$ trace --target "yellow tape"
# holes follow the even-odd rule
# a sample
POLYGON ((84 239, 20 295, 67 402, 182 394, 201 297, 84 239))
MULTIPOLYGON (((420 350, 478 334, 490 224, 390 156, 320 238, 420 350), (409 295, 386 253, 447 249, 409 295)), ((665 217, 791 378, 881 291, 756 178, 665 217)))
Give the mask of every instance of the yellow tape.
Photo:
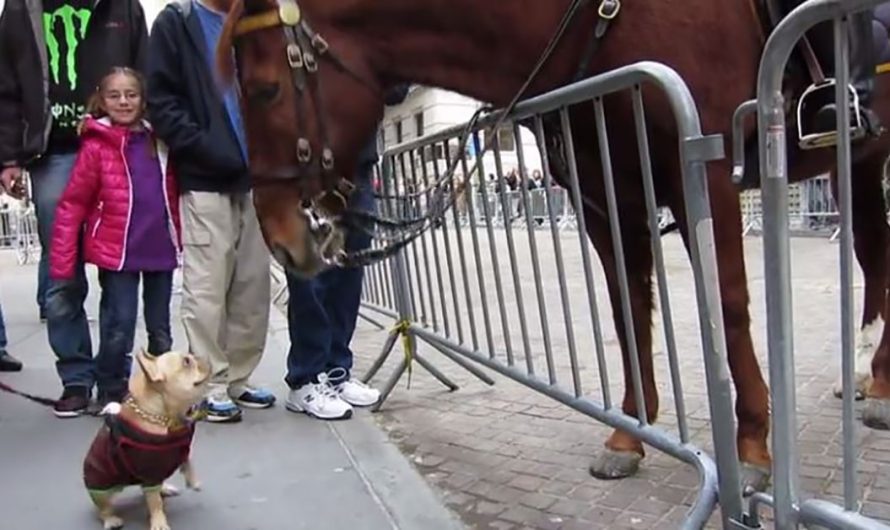
POLYGON ((876 69, 876 73, 879 75, 887 73, 890 73, 890 63, 885 63, 877 65, 876 69))
POLYGON ((407 388, 410 389, 411 379, 413 371, 414 350, 413 337, 410 332, 411 322, 408 320, 401 320, 394 325, 393 332, 401 336, 405 359, 408 375, 407 388))

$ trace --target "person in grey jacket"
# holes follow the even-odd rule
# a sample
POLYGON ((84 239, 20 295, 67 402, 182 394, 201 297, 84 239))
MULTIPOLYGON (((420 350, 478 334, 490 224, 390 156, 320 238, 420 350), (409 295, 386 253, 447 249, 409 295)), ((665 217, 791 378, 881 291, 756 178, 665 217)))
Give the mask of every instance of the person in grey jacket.
POLYGON ((77 131, 89 97, 95 90, 100 77, 114 66, 127 66, 138 70, 143 67, 148 37, 144 12, 138 0, 0 0, 0 185, 15 198, 24 197, 23 172, 29 172, 38 223, 38 234, 42 249, 39 272, 37 297, 41 318, 46 318, 49 342, 57 358, 56 367, 64 389, 53 412, 60 417, 77 416, 87 409, 95 380, 92 346, 87 318, 83 306, 88 290, 83 261, 79 261, 73 285, 50 285, 47 260, 56 205, 68 181, 79 143, 77 131), (53 314, 47 310, 51 305, 76 309, 53 314), (47 301, 53 296, 66 299, 64 304, 51 304, 47 301))

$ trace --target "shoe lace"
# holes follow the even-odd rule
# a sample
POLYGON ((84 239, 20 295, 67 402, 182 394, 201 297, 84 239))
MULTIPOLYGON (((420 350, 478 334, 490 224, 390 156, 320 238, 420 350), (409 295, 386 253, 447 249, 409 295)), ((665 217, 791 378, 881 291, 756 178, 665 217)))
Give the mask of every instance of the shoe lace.
POLYGON ((314 387, 320 398, 327 400, 335 400, 340 398, 334 386, 331 381, 331 379, 327 373, 322 373, 317 376, 318 382, 314 387))

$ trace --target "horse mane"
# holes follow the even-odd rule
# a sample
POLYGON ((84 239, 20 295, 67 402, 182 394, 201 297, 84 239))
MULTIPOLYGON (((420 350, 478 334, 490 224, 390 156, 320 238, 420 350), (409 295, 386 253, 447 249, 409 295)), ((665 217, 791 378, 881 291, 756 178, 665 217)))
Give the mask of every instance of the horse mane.
POLYGON ((244 11, 244 0, 235 0, 231 2, 220 36, 215 55, 215 61, 217 66, 218 78, 218 82, 222 85, 221 88, 227 88, 234 82, 235 70, 235 63, 233 55, 234 43, 234 33, 237 22, 239 21, 244 11))

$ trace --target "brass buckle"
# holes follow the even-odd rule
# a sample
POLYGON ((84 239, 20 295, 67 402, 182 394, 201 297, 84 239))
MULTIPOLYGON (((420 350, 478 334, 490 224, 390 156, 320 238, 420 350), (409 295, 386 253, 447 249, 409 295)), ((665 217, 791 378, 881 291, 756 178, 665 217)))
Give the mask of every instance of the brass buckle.
POLYGON ((322 169, 329 171, 334 168, 334 157, 331 148, 325 147, 322 152, 322 169))
POLYGON ((320 56, 324 54, 329 50, 329 45, 325 39, 318 34, 314 34, 312 38, 312 45, 317 51, 320 56))
POLYGON ((279 18, 282 24, 289 26, 297 26, 301 21, 301 11, 298 5, 293 1, 288 1, 281 4, 278 11, 279 18))
POLYGON ((303 51, 303 57, 304 61, 307 72, 313 73, 317 71, 318 66, 314 56, 311 52, 307 51, 303 51))
POLYGON ((311 159, 311 146, 309 141, 305 138, 299 138, 297 144, 297 158, 299 162, 304 164, 308 163, 311 159))
POLYGON ((303 68, 304 64, 303 54, 299 46, 296 44, 290 43, 292 44, 288 44, 286 49, 288 62, 291 68, 303 68))
POLYGON ((612 20, 617 16, 621 8, 621 4, 620 0, 603 0, 600 4, 598 11, 598 16, 604 20, 612 20))

